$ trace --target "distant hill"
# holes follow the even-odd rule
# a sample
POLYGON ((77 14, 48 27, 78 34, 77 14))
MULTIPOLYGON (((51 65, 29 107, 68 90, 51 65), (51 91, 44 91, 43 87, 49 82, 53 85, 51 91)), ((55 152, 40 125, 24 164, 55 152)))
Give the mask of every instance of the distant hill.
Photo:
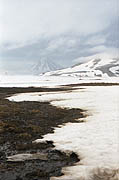
POLYGON ((68 76, 91 77, 119 77, 119 58, 113 58, 105 57, 97 58, 99 57, 89 60, 89 61, 82 64, 76 65, 70 68, 68 68, 61 70, 53 72, 47 73, 46 74, 46 75, 63 76, 68 76))
POLYGON ((44 59, 42 59, 37 63, 33 66, 32 71, 33 74, 36 75, 43 74, 47 72, 58 70, 63 68, 64 67, 60 67, 62 66, 58 64, 53 61, 46 59, 42 58, 44 59))

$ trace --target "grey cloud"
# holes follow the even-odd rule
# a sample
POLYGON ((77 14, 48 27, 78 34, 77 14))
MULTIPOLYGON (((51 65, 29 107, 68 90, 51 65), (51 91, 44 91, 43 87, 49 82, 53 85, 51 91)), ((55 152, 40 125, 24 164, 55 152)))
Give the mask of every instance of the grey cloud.
POLYGON ((118 0, 75 0, 35 0, 10 0, 0 0, 1 9, 0 20, 0 27, 1 25, 0 34, 1 34, 0 39, 0 62, 2 69, 13 69, 17 71, 20 67, 24 69, 31 66, 38 61, 43 58, 52 59, 63 65, 65 67, 75 64, 75 59, 85 56, 94 55, 92 54, 107 51, 119 47, 118 20, 117 12, 118 6, 117 7, 118 0))
POLYGON ((47 36, 52 36, 68 32, 73 32, 77 33, 81 35, 95 33, 101 31, 106 28, 115 17, 117 0, 109 0, 111 1, 103 0, 85 0, 87 1, 81 0, 43 0, 45 1, 39 0, 13 0, 9 1, 9 0, 3 1, 5 0, 0 0, 0 4, 3 9, 2 13, 0 17, 0 23, 1 27, 0 34, 2 34, 1 42, 19 42, 23 43, 30 39, 40 37, 44 35, 47 36))

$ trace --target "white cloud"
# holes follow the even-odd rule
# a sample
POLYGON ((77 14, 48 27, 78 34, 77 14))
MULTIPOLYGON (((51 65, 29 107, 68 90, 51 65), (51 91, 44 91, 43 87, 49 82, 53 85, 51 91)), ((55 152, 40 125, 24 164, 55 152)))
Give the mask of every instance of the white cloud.
MULTIPOLYGON (((103 50, 101 50, 97 52, 97 51, 94 51, 93 55, 89 56, 76 58, 73 62, 74 62, 74 64, 81 62, 86 62, 93 59, 100 58, 107 58, 107 60, 111 58, 119 58, 119 50, 116 48, 110 48, 102 47, 102 49, 103 50)), ((97 49, 96 50, 100 49, 101 47, 97 47, 97 49)))
POLYGON ((91 48, 88 50, 94 54, 97 53, 101 53, 112 54, 114 56, 119 56, 119 49, 118 48, 108 47, 101 45, 103 46, 99 45, 101 46, 96 46, 92 48, 91 48))
POLYGON ((53 51, 58 48, 59 48, 66 43, 66 39, 62 38, 58 38, 60 39, 52 40, 49 44, 47 50, 52 51, 53 51))
POLYGON ((73 37, 69 38, 71 37, 58 37, 60 38, 55 38, 57 39, 53 40, 50 41, 46 50, 51 51, 58 50, 56 49, 63 48, 67 48, 65 49, 70 48, 74 48, 76 46, 77 42, 79 43, 80 40, 78 38, 78 41, 77 40, 72 38, 73 37))
POLYGON ((39 37, 46 36, 50 36, 59 35, 64 33, 71 32, 77 33, 81 35, 85 35, 95 33, 105 29, 109 25, 111 21, 115 16, 117 6, 116 4, 118 0, 84 0, 29 0, 0 0, 1 11, 0 18, 0 39, 2 43, 11 42, 20 42, 22 43, 39 37))
POLYGON ((92 53, 98 52, 98 53, 107 51, 108 49, 108 47, 106 47, 103 45, 98 45, 100 46, 96 46, 92 48, 90 48, 90 52, 94 52, 92 53))
POLYGON ((106 36, 102 35, 96 35, 98 36, 94 36, 88 39, 86 43, 88 45, 93 45, 104 44, 106 41, 106 36))

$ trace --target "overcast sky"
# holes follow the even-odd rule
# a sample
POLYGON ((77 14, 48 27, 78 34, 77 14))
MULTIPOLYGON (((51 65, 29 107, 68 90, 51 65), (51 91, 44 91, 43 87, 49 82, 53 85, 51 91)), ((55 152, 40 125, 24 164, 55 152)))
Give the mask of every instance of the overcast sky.
POLYGON ((64 66, 69 66, 75 63, 78 58, 91 55, 98 53, 116 53, 119 43, 119 35, 118 33, 119 29, 118 25, 119 25, 118 13, 119 9, 119 0, 0 0, 0 67, 3 68, 16 69, 19 67, 25 67, 34 63, 45 57, 50 60, 53 60, 64 66))

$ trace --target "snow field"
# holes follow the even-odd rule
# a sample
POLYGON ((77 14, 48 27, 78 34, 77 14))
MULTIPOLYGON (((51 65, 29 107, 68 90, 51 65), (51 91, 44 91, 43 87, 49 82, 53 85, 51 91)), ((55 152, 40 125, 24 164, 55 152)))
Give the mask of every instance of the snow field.
MULTIPOLYGON (((86 110, 90 115, 83 119, 86 122, 80 123, 68 123, 64 125, 59 128, 55 128, 54 133, 45 135, 43 140, 52 140, 57 149, 64 151, 73 151, 77 153, 81 161, 74 165, 76 166, 63 168, 64 176, 58 178, 54 177, 50 179, 54 180, 58 179, 60 180, 64 179, 69 180, 99 180, 97 179, 103 180, 107 180, 107 176, 109 180, 119 180, 119 92, 119 86, 99 86, 93 87, 81 87, 85 89, 72 90, 72 92, 59 92, 51 93, 53 92, 45 93, 32 93, 20 94, 9 98, 9 100, 20 101, 28 100, 31 101, 35 100, 36 101, 51 101, 51 104, 57 106, 61 107, 74 108, 80 108, 86 110), (98 176, 101 178, 96 179, 98 176)), ((35 142, 41 141, 40 139, 35 142)))

